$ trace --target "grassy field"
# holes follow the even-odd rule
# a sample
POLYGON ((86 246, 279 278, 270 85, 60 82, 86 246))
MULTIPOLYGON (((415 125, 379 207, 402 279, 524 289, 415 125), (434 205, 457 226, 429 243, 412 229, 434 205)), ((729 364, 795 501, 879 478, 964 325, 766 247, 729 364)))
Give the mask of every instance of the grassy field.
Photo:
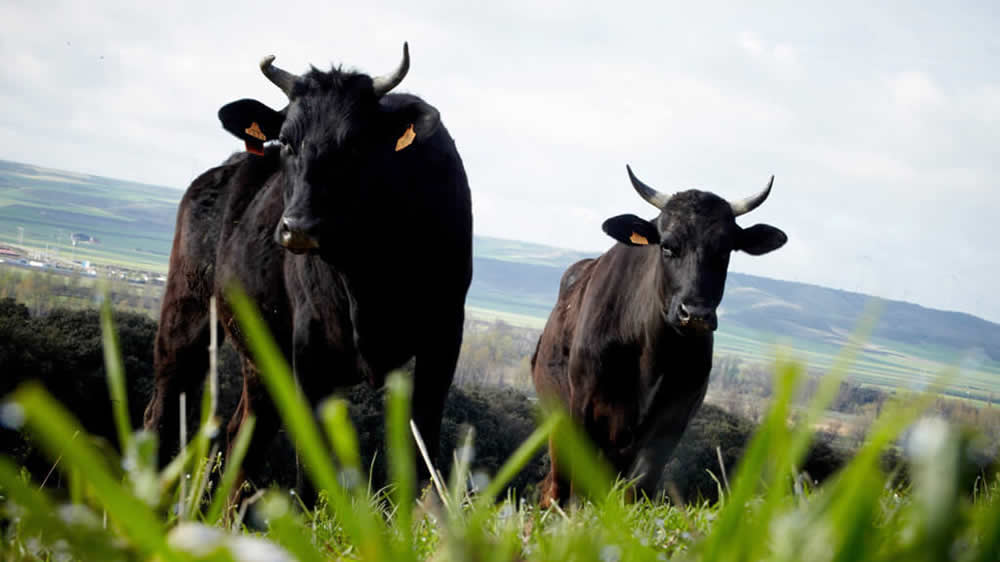
MULTIPOLYGON (((940 390, 954 396, 988 401, 993 394, 995 400, 1000 400, 1000 364, 989 360, 965 361, 952 350, 943 350, 930 346, 918 348, 872 338, 861 350, 848 375, 852 381, 892 389, 922 390, 946 376, 940 390)), ((809 364, 811 368, 822 372, 831 368, 842 346, 791 337, 778 337, 740 326, 722 324, 716 336, 716 351, 733 354, 747 360, 766 363, 772 359, 778 346, 785 349, 795 357, 809 364)))
MULTIPOLYGON (((919 347, 873 338, 861 351, 849 374, 853 382, 891 389, 923 389, 947 372, 950 376, 939 389, 949 395, 984 402, 1000 400, 1000 363, 979 358, 970 360, 954 350, 930 345, 919 347)), ((734 355, 748 362, 768 365, 780 347, 819 372, 829 370, 846 340, 840 346, 832 342, 788 336, 781 337, 723 320, 715 337, 717 355, 734 355)), ((0 296, 16 297, 36 311, 48 310, 56 306, 79 308, 94 306, 99 279, 69 276, 0 265, 0 296)), ((469 296, 466 309, 470 317, 489 321, 500 320, 512 325, 535 330, 543 329, 550 308, 541 302, 516 302, 503 293, 491 295, 485 291, 472 291, 469 296)), ((163 286, 138 285, 117 281, 113 285, 116 307, 158 316, 163 286)))
MULTIPOLYGON (((20 239, 36 253, 47 252, 66 260, 84 260, 153 272, 165 272, 172 238, 176 206, 183 192, 179 190, 0 161, 0 242, 15 243, 20 239), (100 243, 71 243, 71 235, 81 233, 98 239, 100 243)), ((885 303, 885 330, 876 332, 849 375, 854 381, 890 388, 922 388, 943 372, 954 371, 944 390, 950 394, 981 400, 1000 395, 1000 361, 995 360, 1000 338, 1000 327, 967 315, 928 310, 906 302, 885 303)), ((731 273, 716 340, 718 351, 766 364, 778 344, 791 349, 814 369, 828 369, 870 297, 825 288, 731 273)), ((537 329, 542 327, 553 305, 562 271, 570 264, 591 254, 531 243, 476 236, 474 240, 474 277, 467 301, 470 315, 537 329)), ((158 310, 158 304, 144 308, 158 310)))
POLYGON ((174 210, 183 193, 179 190, 43 168, 0 160, 0 241, 28 246, 38 252, 47 251, 62 258, 116 264, 135 269, 165 272, 173 233, 174 210), (80 233, 98 239, 98 243, 72 243, 71 236, 80 233))
POLYGON ((100 449, 80 434, 79 424, 38 386, 22 386, 0 412, 4 424, 28 431, 70 482, 68 500, 52 497, 0 456, 0 507, 6 520, 0 554, 4 560, 173 560, 558 561, 698 560, 703 561, 994 561, 1000 558, 1000 475, 991 469, 965 488, 966 457, 976 441, 936 419, 912 424, 931 400, 916 395, 887 408, 852 461, 819 488, 797 470, 811 438, 810 429, 836 392, 845 371, 839 368, 824 380, 794 427, 787 426, 792 400, 805 372, 798 363, 779 362, 775 368, 775 399, 734 474, 716 474, 721 498, 717 504, 678 504, 663 498, 631 500, 627 484, 617 481, 580 432, 558 411, 549 416, 494 475, 469 475, 474 436, 456 451, 452 475, 418 496, 412 464, 421 461, 408 432, 410 381, 400 373, 389 378, 386 395, 388 455, 393 484, 382 491, 367 488, 358 459, 358 441, 341 398, 321 404, 317 423, 252 305, 238 293, 232 299, 266 384, 295 443, 307 473, 322 492, 315 508, 301 508, 296 496, 275 489, 240 505, 225 505, 254 425, 251 421, 237 439, 231 456, 220 464, 209 439, 218 428, 209 391, 200 427, 181 454, 161 472, 155 466, 156 436, 129 428, 125 387, 109 306, 104 308, 103 323, 108 379, 123 456, 100 449), (545 509, 499 492, 549 438, 559 443, 565 466, 571 466, 579 498, 572 505, 545 509), (881 468, 880 455, 913 426, 904 443, 910 465, 910 485, 902 486, 881 468), (256 501, 252 516, 244 510, 249 501, 256 501))

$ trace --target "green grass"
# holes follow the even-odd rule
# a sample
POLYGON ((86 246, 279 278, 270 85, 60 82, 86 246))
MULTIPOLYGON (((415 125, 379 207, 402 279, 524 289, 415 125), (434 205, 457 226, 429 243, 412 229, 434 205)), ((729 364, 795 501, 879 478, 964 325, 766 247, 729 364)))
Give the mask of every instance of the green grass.
POLYGON ((615 480, 579 430, 555 409, 490 481, 469 488, 468 447, 460 449, 454 473, 440 494, 428 489, 417 502, 413 466, 416 456, 408 431, 410 384, 404 374, 390 376, 387 394, 387 434, 393 485, 384 490, 369 490, 360 476, 358 442, 342 401, 325 402, 315 419, 251 301, 236 290, 229 296, 274 400, 310 477, 322 492, 315 510, 300 510, 284 492, 271 491, 257 504, 268 529, 261 535, 239 527, 227 532, 238 511, 224 503, 253 425, 243 430, 234 457, 218 468, 208 439, 217 429, 209 390, 202 411, 202 427, 173 463, 159 473, 155 467, 156 436, 129 428, 122 391, 124 379, 108 306, 102 318, 109 383, 123 455, 103 452, 82 433, 79 424, 41 388, 30 384, 16 390, 2 410, 3 421, 27 431, 69 477, 71 509, 33 483, 5 458, 0 458, 0 505, 8 521, 0 551, 3 560, 231 560, 241 543, 257 551, 280 548, 297 560, 595 560, 830 560, 986 561, 1000 559, 1000 474, 984 474, 974 490, 959 489, 965 452, 974 438, 935 420, 919 422, 909 438, 912 484, 903 490, 880 468, 879 457, 918 418, 930 395, 914 395, 887 408, 856 457, 825 485, 813 489, 797 470, 811 439, 809 428, 822 412, 858 353, 854 346, 842 349, 796 427, 786 425, 793 399, 804 376, 803 366, 779 357, 775 371, 775 398, 734 475, 719 478, 720 503, 679 506, 661 499, 627 502, 628 484, 615 480), (559 445, 583 495, 571 505, 544 511, 513 496, 500 496, 507 483, 551 437, 559 445), (213 498, 206 483, 210 472, 219 482, 213 498), (179 485, 191 473, 191 486, 179 485))

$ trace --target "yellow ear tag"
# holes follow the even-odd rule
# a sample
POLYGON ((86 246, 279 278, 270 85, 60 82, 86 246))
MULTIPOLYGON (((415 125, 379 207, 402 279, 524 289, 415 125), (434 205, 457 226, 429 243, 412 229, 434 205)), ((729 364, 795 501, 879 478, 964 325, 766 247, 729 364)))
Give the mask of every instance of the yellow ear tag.
POLYGON ((260 128, 258 122, 252 122, 251 126, 245 129, 245 133, 250 136, 259 140, 263 141, 267 140, 267 138, 260 128))
POLYGON ((408 128, 398 140, 395 147, 395 151, 400 151, 407 147, 412 143, 415 138, 414 125, 410 124, 408 128))
POLYGON ((648 245, 648 240, 644 237, 637 233, 633 232, 628 240, 633 243, 639 245, 648 245))

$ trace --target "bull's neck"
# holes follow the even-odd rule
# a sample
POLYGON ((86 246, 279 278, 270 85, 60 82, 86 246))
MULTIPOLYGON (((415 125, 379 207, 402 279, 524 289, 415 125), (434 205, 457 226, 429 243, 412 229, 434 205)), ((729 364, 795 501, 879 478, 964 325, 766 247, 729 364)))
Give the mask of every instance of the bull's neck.
POLYGON ((617 309, 621 311, 622 331, 637 340, 648 341, 670 327, 666 326, 663 287, 663 272, 660 262, 660 254, 656 246, 637 248, 618 246, 614 249, 622 252, 622 263, 616 265, 623 268, 627 289, 620 291, 622 301, 617 309))

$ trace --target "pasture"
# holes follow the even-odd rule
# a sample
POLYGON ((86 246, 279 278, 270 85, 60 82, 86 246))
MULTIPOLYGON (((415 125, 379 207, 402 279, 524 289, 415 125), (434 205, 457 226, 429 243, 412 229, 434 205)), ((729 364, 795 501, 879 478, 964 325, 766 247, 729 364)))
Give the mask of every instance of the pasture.
MULTIPOLYGON (((165 273, 180 190, 44 168, 0 160, 0 242, 17 243, 19 226, 24 226, 23 245, 40 254, 48 246, 50 255, 141 271, 165 273), (71 245, 69 235, 80 232, 96 236, 101 243, 71 245)), ((967 315, 927 309, 912 304, 874 299, 882 306, 881 321, 849 375, 853 381, 889 389, 922 389, 946 371, 950 376, 942 390, 952 396, 984 402, 1000 400, 1000 326, 967 315)), ((827 370, 873 297, 815 286, 731 273, 722 305, 716 349, 758 363, 769 364, 778 347, 787 348, 817 371, 827 370)), ((477 236, 474 240, 474 274, 466 304, 470 315, 536 329, 543 325, 556 298, 560 276, 568 265, 591 254, 532 243, 477 236)), ((156 316, 160 287, 130 288, 131 298, 122 300, 126 307, 146 309, 156 316)), ((91 286, 93 281, 66 279, 55 284, 91 286)), ((78 301, 83 307, 94 300, 81 294, 78 301)), ((62 303, 72 305, 73 298, 60 296, 62 303)))
POLYGON ((173 235, 173 213, 182 193, 178 190, 37 167, 8 161, 0 161, 0 241, 27 246, 63 260, 88 260, 95 263, 113 264, 139 270, 165 272, 173 235), (97 239, 97 243, 83 242, 73 245, 71 235, 81 233, 97 239))
MULTIPOLYGON (((973 353, 933 344, 915 345, 873 336, 861 350, 848 375, 851 382, 876 386, 888 390, 920 390, 947 374, 938 391, 950 396, 985 403, 1000 402, 1000 362, 973 353)), ((770 365, 779 348, 787 351, 818 373, 828 370, 848 340, 845 336, 831 333, 819 338, 795 336, 777 336, 764 330, 749 328, 738 322, 729 322, 723 315, 716 336, 716 355, 733 355, 753 364, 770 365)), ((0 264, 0 297, 15 297, 32 304, 33 310, 50 309, 54 307, 85 308, 93 306, 101 279, 42 272, 0 264)), ((470 317, 490 321, 498 320, 529 330, 540 330, 551 307, 543 295, 475 278, 465 310, 470 317), (525 292, 530 293, 523 303, 517 300, 525 292)), ((151 284, 141 285, 116 280, 111 282, 112 299, 121 310, 142 312, 154 318, 158 316, 163 287, 151 284)), ((477 259, 476 265, 482 265, 483 260, 477 259)))
MULTIPOLYGON (((943 379, 938 391, 948 395, 987 403, 1000 401, 1000 362, 982 358, 965 357, 951 349, 944 349, 930 345, 920 347, 872 338, 861 349, 850 370, 849 377, 854 383, 874 385, 885 389, 922 390, 943 379)), ((847 338, 840 345, 797 337, 778 337, 721 320, 716 337, 716 352, 732 354, 751 362, 770 363, 778 350, 782 349, 819 372, 831 369, 847 338)))

